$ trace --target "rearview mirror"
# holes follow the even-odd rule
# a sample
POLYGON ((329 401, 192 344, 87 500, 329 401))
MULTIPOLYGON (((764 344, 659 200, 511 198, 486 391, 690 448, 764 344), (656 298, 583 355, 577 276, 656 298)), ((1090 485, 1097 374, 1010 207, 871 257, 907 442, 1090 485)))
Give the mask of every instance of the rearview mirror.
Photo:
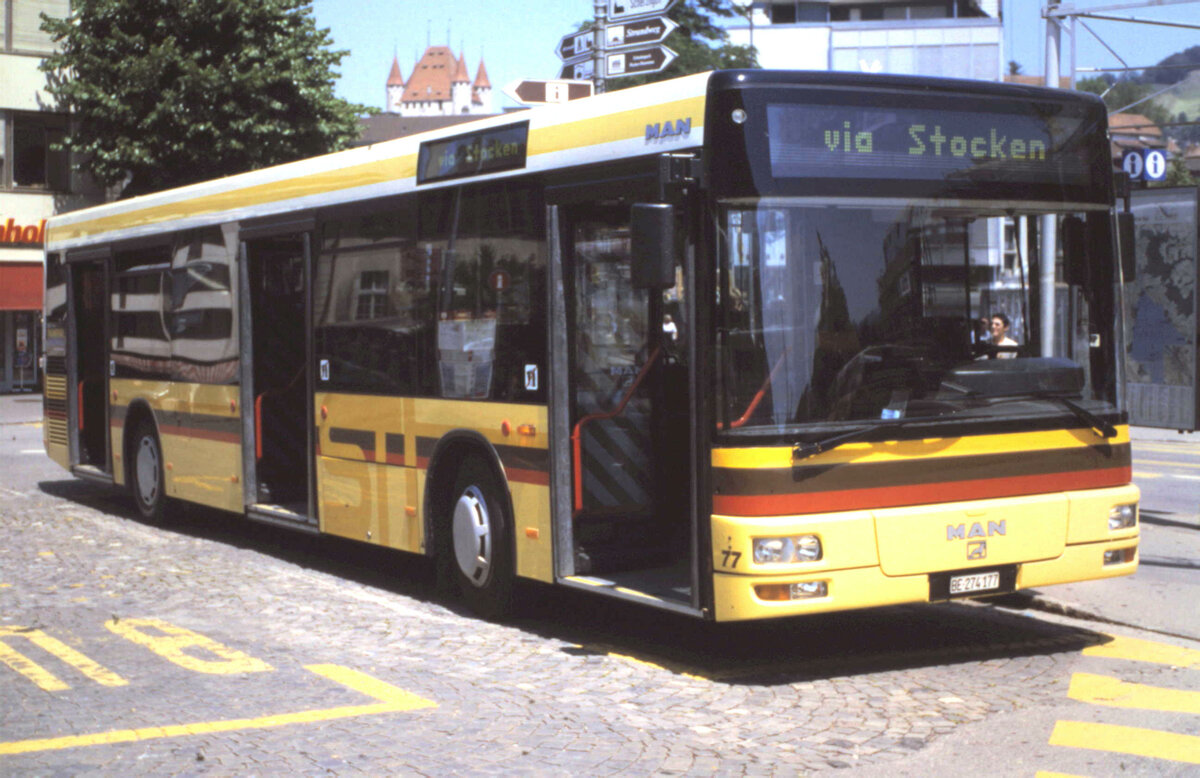
POLYGON ((659 203, 637 203, 632 206, 631 217, 631 243, 632 263, 631 280, 635 289, 667 289, 675 285, 674 238, 674 212, 671 204, 659 203))

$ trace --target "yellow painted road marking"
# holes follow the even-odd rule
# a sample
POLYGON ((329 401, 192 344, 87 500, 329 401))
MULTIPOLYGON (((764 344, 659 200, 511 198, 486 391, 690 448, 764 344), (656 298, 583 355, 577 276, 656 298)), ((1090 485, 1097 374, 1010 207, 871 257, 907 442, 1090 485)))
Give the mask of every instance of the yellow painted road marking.
POLYGON ((1139 465, 1144 465, 1186 468, 1200 469, 1200 463, 1187 463, 1166 461, 1154 460, 1147 460, 1134 457, 1133 462, 1139 465))
POLYGON ((133 618, 105 622, 105 626, 112 632, 147 648, 171 662, 192 671, 213 674, 232 674, 268 671, 272 669, 270 665, 235 649, 230 648, 188 629, 176 626, 160 619, 146 618, 133 618), (188 648, 206 652, 218 659, 206 659, 184 652, 188 648), (156 630, 164 634, 157 635, 146 630, 156 630))
POLYGON ((649 668, 674 673, 684 677, 696 680, 711 680, 709 676, 702 675, 698 669, 677 664, 666 665, 645 659, 629 654, 616 651, 610 646, 599 644, 579 645, 575 647, 596 654, 602 654, 611 658, 649 668))
POLYGON ((1122 681, 1112 677, 1082 673, 1076 673, 1072 676, 1068 692, 1070 698, 1088 703, 1113 707, 1141 709, 1193 714, 1200 714, 1200 692, 1157 687, 1122 681))
POLYGON ((1200 651, 1152 641, 1114 636, 1110 642, 1086 648, 1082 653, 1086 656, 1093 656, 1149 662, 1189 668, 1194 667, 1200 668, 1200 651))
POLYGON ((1134 471, 1131 475, 1135 478, 1147 479, 1160 478, 1164 475, 1160 473, 1151 473, 1134 471))
POLYGON ((1058 721, 1050 738, 1050 745, 1071 747, 1149 757, 1200 765, 1200 737, 1126 726, 1070 721, 1058 721))
POLYGON ((13 649, 2 640, 7 637, 21 637, 74 668, 90 679, 105 686, 126 686, 128 681, 108 670, 81 653, 39 630, 13 626, 0 627, 0 661, 24 676, 45 691, 62 691, 71 688, 52 673, 13 649))
POLYGON ((1085 778, 1087 777, 1072 774, 1044 771, 1039 771, 1035 774, 1035 778, 1085 778))
POLYGON ((1176 454, 1184 456, 1200 456, 1200 449, 1193 449, 1191 443, 1183 443, 1180 445, 1158 445, 1139 443, 1133 443, 1133 449, 1134 453, 1149 451, 1157 453, 1163 453, 1176 454))
POLYGON ((239 730, 272 728, 294 724, 311 723, 435 707, 437 703, 350 669, 332 665, 309 665, 305 669, 378 700, 373 704, 341 707, 251 718, 121 730, 82 735, 38 739, 0 743, 0 755, 5 755, 139 741, 154 739, 226 732, 239 730))

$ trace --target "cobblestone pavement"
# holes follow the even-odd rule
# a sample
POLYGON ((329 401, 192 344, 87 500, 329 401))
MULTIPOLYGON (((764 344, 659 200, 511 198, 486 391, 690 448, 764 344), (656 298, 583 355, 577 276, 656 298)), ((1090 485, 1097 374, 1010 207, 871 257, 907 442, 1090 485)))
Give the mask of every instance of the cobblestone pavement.
POLYGON ((0 583, 0 775, 324 775, 518 775, 709 774, 789 775, 899 760, 966 724, 1059 701, 1080 650, 1101 640, 1095 632, 972 604, 887 609, 781 623, 729 626, 704 624, 572 592, 531 585, 518 591, 527 606, 508 624, 482 622, 436 594, 428 562, 334 539, 299 536, 208 510, 175 506, 172 525, 161 529, 139 522, 123 495, 75 480, 35 453, 41 429, 13 422, 0 426, 0 583))

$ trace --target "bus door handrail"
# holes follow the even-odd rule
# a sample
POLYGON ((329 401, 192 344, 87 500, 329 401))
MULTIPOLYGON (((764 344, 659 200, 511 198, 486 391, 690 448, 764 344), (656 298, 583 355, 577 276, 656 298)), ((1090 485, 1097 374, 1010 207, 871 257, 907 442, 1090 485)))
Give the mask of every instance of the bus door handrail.
MULTIPOLYGON (((764 398, 767 390, 771 385, 775 376, 788 356, 789 349, 785 348, 774 366, 744 412, 740 417, 729 424, 729 428, 736 429, 746 424, 764 398)), ((725 429, 724 422, 717 422, 717 430, 725 429)))
POLYGON ((578 514, 583 508, 582 447, 582 432, 584 425, 593 421, 614 418, 621 414, 661 354, 662 347, 658 346, 651 353, 617 406, 608 411, 589 414, 579 419, 574 426, 571 436, 575 479, 574 488, 574 513, 578 514))
POLYGON ((292 389, 300 378, 306 372, 303 366, 293 377, 286 386, 268 389, 257 395, 254 401, 255 456, 257 460, 261 460, 263 456, 262 413, 262 404, 265 397, 282 394, 292 389))

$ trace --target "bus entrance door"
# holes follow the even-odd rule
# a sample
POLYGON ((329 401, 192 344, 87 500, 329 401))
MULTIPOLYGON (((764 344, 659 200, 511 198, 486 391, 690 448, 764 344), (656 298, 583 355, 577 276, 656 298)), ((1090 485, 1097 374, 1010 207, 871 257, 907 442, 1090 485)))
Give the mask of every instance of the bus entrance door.
POLYGON ((317 529, 312 492, 312 381, 308 368, 311 345, 307 318, 309 290, 309 233, 301 233, 258 238, 243 242, 242 300, 250 302, 241 313, 242 403, 253 412, 244 415, 243 442, 247 511, 252 519, 317 529))
POLYGON ((593 206, 564 214, 561 239, 566 271, 568 336, 573 486, 572 534, 575 572, 669 599, 687 600, 690 579, 686 484, 676 484, 679 473, 688 471, 685 453, 680 461, 671 460, 671 406, 686 413, 687 397, 668 397, 666 393, 678 366, 673 347, 678 331, 668 330, 662 293, 635 287, 631 279, 629 207, 598 210, 593 206))
POLYGON ((78 476, 111 480, 109 440, 109 413, 108 398, 109 360, 106 308, 107 281, 105 260, 70 262, 70 296, 71 316, 69 324, 70 347, 67 352, 75 358, 69 374, 74 383, 74 394, 69 400, 74 411, 73 470, 78 476))

